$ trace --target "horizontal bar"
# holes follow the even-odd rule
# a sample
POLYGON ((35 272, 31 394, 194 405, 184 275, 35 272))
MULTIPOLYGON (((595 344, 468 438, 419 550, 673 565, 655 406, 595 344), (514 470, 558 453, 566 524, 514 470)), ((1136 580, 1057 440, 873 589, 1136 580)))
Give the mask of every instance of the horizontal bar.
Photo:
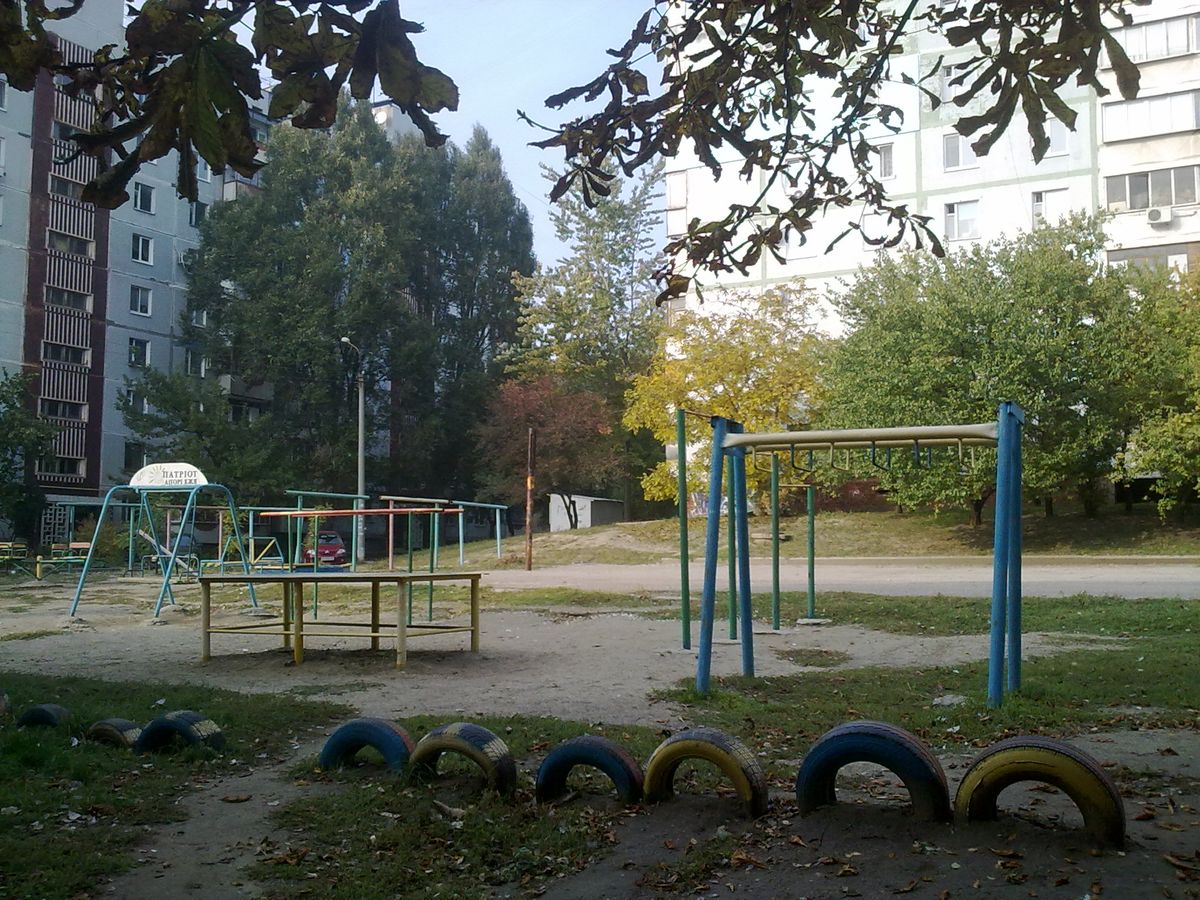
POLYGON ((370 499, 369 495, 365 494, 325 492, 317 491, 295 490, 288 489, 285 493, 292 496, 309 497, 322 497, 337 498, 360 499, 365 500, 370 499))
POLYGON ((453 501, 441 498, 431 498, 393 495, 380 495, 379 499, 383 500, 409 502, 425 503, 441 505, 446 505, 453 501))
POLYGON ((303 509, 278 510, 259 513, 259 518, 312 518, 377 515, 396 515, 422 513, 433 513, 446 514, 462 512, 455 508, 439 508, 390 508, 368 509, 344 509, 324 510, 312 508, 303 509))
POLYGON ((961 445, 965 447, 995 447, 995 441, 984 438, 934 438, 918 440, 845 441, 770 445, 755 445, 753 450, 765 452, 781 452, 793 449, 804 451, 827 451, 831 449, 846 450, 868 450, 873 447, 878 449, 907 448, 918 446, 922 448, 955 447, 961 445))
POLYGON ((352 572, 318 573, 293 571, 289 572, 219 573, 204 574, 199 577, 200 583, 294 583, 298 582, 322 584, 351 584, 392 583, 399 585, 411 582, 419 583, 431 581, 475 581, 482 578, 484 572, 415 572, 411 573, 385 572, 352 572))
POLYGON ((494 504, 475 502, 470 501, 452 500, 451 502, 459 506, 503 510, 508 509, 508 506, 503 504, 494 504))
POLYGON ((883 446, 888 442, 913 443, 940 439, 951 441, 974 439, 995 442, 997 438, 997 422, 967 425, 894 427, 870 429, 849 429, 763 433, 728 433, 723 443, 722 448, 778 446, 785 447, 811 445, 841 447, 848 443, 883 446))
MULTIPOLYGON (((381 637, 390 638, 395 636, 395 626, 389 626, 392 631, 364 632, 349 632, 317 631, 304 628, 301 633, 304 637, 320 636, 337 637, 381 637)), ((462 626, 410 625, 406 631, 407 636, 414 637, 423 634, 458 633, 472 632, 472 628, 468 625, 462 626)), ((224 627, 209 627, 208 634, 227 633, 245 635, 250 634, 275 637, 290 636, 294 633, 292 629, 254 632, 241 631, 224 627)), ((332 623, 324 622, 321 627, 326 627, 332 623)), ((358 627, 370 628, 369 624, 358 627)))

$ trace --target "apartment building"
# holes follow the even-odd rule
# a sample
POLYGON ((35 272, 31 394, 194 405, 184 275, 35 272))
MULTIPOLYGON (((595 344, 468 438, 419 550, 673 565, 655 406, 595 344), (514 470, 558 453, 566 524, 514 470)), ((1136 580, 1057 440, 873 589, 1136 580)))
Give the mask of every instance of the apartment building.
MULTIPOLYGON (((899 83, 902 74, 917 79, 942 64, 927 86, 949 99, 954 62, 971 56, 971 49, 952 49, 939 37, 918 31, 905 39, 882 99, 904 111, 903 125, 896 133, 877 127, 867 134, 878 151, 876 172, 893 199, 928 217, 949 250, 1030 228, 1075 210, 1110 210, 1111 261, 1158 261, 1185 270, 1200 265, 1200 205, 1200 3, 1195 0, 1155 0, 1150 6, 1134 8, 1135 24, 1118 32, 1118 38, 1143 73, 1138 99, 1122 101, 1110 71, 1104 77, 1115 84, 1108 97, 1070 84, 1060 96, 1078 114, 1073 132, 1058 122, 1049 123, 1050 150, 1035 164, 1024 118, 1018 115, 986 157, 978 157, 952 126, 960 116, 979 113, 988 99, 979 97, 962 109, 949 103, 936 107, 915 88, 899 83)), ((766 254, 749 274, 702 275, 702 281, 731 289, 758 291, 798 279, 821 294, 870 264, 881 251, 852 233, 827 252, 828 245, 853 221, 865 235, 884 236, 884 221, 861 207, 832 212, 816 223, 806 242, 788 240, 782 264, 766 254)), ((688 220, 721 216, 732 202, 749 202, 767 184, 764 172, 747 181, 729 174, 717 182, 697 160, 680 157, 666 171, 666 223, 669 236, 685 233, 688 220)), ((767 202, 784 203, 784 187, 776 184, 767 202)), ((730 156, 724 171, 735 174, 741 164, 730 156)))

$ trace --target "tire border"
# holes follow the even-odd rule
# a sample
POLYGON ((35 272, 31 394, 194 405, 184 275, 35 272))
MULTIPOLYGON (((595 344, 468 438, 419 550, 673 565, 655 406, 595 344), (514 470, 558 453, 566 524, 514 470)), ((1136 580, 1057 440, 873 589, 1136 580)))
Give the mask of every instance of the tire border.
POLYGON ((93 723, 84 734, 85 739, 105 745, 125 749, 132 749, 140 736, 143 729, 135 722, 120 718, 108 718, 93 723))
POLYGON ((56 727, 68 723, 71 717, 70 710, 58 704, 48 703, 33 706, 23 712, 17 719, 15 724, 19 727, 56 727))
POLYGON ((136 753, 158 752, 167 748, 175 737, 179 737, 189 746, 202 744, 214 750, 222 750, 226 743, 225 736, 217 724, 201 714, 191 710, 176 710, 155 718, 145 726, 133 748, 136 753))
POLYGON ((699 727, 684 730, 664 740, 652 754, 645 767, 644 796, 647 802, 660 802, 674 795, 673 780, 679 765, 687 759, 700 759, 715 764, 732 782, 751 817, 756 818, 765 814, 768 808, 769 794, 765 773, 749 749, 739 740, 715 728, 699 727))
POLYGON ((336 728, 326 740, 318 758, 318 768, 326 772, 345 767, 363 748, 370 747, 383 756, 388 769, 400 773, 406 769, 415 745, 409 733, 398 724, 390 720, 376 717, 361 717, 349 720, 336 728))
POLYGON ((549 753, 540 766, 536 778, 535 795, 538 803, 552 802, 566 794, 566 781, 571 771, 578 766, 588 766, 599 770, 611 780, 621 801, 627 804, 638 803, 643 797, 644 774, 636 759, 620 744, 604 736, 585 734, 562 742, 549 753))
POLYGON ((435 775, 439 758, 448 751, 463 756, 474 762, 484 775, 490 788, 503 796, 510 796, 515 792, 517 781, 516 763, 508 747, 500 737, 482 726, 467 722, 454 722, 434 728, 418 742, 409 760, 410 773, 415 777, 435 775))

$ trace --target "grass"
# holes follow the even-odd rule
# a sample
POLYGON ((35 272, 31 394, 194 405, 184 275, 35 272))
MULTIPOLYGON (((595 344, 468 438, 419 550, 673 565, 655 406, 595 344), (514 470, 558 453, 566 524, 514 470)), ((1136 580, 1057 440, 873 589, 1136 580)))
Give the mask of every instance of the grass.
MULTIPOLYGON (((885 720, 903 726, 935 746, 980 746, 1015 733, 1073 734, 1095 727, 1200 727, 1200 685, 1193 676, 1196 636, 1200 631, 1200 601, 1076 597, 1028 599, 1024 608, 1025 630, 1109 639, 1098 649, 1075 650, 1023 661, 1023 691, 1008 697, 1000 709, 986 708, 986 662, 947 667, 865 668, 751 680, 739 678, 719 679, 707 698, 684 684, 660 695, 688 708, 691 718, 741 734, 773 760, 800 758, 814 739, 839 722, 860 718, 885 720), (962 694, 967 702, 950 708, 932 706, 932 699, 947 693, 962 694)), ((981 634, 986 631, 987 602, 960 598, 897 598, 839 595, 821 608, 839 621, 851 621, 892 632, 930 635, 981 634)))
MULTIPOLYGON (((606 734, 644 759, 660 740, 652 730, 633 726, 599 726, 548 718, 514 716, 473 719, 501 736, 520 762, 521 783, 516 800, 503 800, 481 790, 475 771, 448 756, 439 769, 444 772, 436 784, 408 783, 369 766, 330 775, 317 775, 310 760, 297 772, 304 777, 335 781, 344 789, 332 794, 307 796, 283 808, 274 818, 288 837, 249 872, 266 885, 268 896, 291 897, 302 891, 328 898, 482 896, 489 886, 510 885, 527 892, 543 880, 577 871, 604 853, 615 839, 610 832, 621 809, 603 797, 538 808, 531 797, 534 768, 548 749, 565 739, 586 732, 606 734)), ((608 794, 608 784, 585 769, 573 774, 570 788, 608 794)), ((401 721, 416 739, 444 718, 420 717, 401 721)))
POLYGON ((16 632, 0 635, 0 642, 5 641, 10 641, 29 640, 62 634, 61 630, 44 629, 30 631, 16 632))
POLYGON ((104 682, 89 678, 61 678, 0 672, 0 682, 16 714, 35 703, 58 703, 72 711, 71 723, 55 728, 17 729, 12 717, 0 719, 0 868, 0 896, 19 898, 90 896, 100 878, 129 868, 134 844, 144 838, 146 827, 178 820, 181 814, 177 799, 208 778, 243 770, 262 753, 271 758, 287 752, 295 735, 348 713, 345 707, 275 695, 267 703, 260 697, 199 687, 104 682), (94 721, 117 716, 142 723, 163 712, 182 708, 200 710, 222 726, 229 745, 222 755, 207 749, 184 751, 147 758, 82 740, 84 731, 94 721))
POLYGON ((840 651, 817 648, 772 648, 775 655, 791 662, 798 666, 814 668, 832 668, 842 665, 852 658, 850 654, 840 651))

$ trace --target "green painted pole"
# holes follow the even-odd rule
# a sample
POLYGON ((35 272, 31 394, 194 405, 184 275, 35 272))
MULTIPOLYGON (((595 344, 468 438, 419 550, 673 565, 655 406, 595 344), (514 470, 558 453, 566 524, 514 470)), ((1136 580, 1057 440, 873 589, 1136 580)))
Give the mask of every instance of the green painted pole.
MULTIPOLYGON (((431 574, 435 572, 437 566, 440 535, 440 512, 435 512, 430 514, 432 521, 432 539, 430 555, 429 570, 431 574)), ((428 599, 427 610, 428 621, 432 621, 434 584, 431 579, 428 588, 428 599)))
POLYGON ((770 489, 772 544, 772 621, 774 630, 780 630, 780 545, 779 498, 780 464, 778 456, 773 453, 771 458, 770 489))
POLYGON ((809 484, 806 493, 807 517, 807 615, 809 619, 815 618, 815 504, 815 485, 809 484))
POLYGON ((691 649, 690 618, 689 539, 688 528, 685 414, 683 410, 676 410, 677 488, 679 508, 680 562, 682 649, 691 649))
POLYGON ((736 558, 736 540, 734 472, 733 456, 729 456, 727 464, 727 532, 728 608, 729 640, 736 640, 737 636, 736 558))
MULTIPOLYGON (((411 574, 414 570, 414 526, 413 515, 411 512, 406 515, 407 521, 408 547, 408 564, 407 571, 411 574)), ((407 583, 407 620, 408 624, 412 624, 413 591, 413 584, 410 579, 407 583)))
POLYGON ((461 507, 457 516, 458 534, 459 565, 461 569, 465 564, 464 525, 464 511, 461 507))

